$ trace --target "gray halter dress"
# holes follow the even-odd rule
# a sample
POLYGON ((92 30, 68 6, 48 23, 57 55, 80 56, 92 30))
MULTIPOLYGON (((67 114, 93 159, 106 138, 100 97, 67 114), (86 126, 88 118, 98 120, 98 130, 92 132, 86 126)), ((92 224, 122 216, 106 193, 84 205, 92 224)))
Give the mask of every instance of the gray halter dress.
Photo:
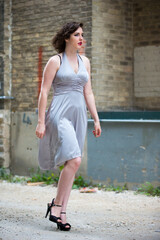
POLYGON ((57 167, 63 165, 66 161, 82 155, 86 133, 87 127, 87 110, 83 92, 83 89, 88 80, 89 75, 79 54, 77 52, 78 67, 78 71, 79 72, 75 73, 69 62, 69 61, 65 52, 63 54, 60 67, 55 76, 52 83, 53 89, 54 94, 50 105, 46 113, 45 118, 46 131, 44 137, 39 140, 39 146, 38 159, 40 168, 44 170, 49 170, 57 167))

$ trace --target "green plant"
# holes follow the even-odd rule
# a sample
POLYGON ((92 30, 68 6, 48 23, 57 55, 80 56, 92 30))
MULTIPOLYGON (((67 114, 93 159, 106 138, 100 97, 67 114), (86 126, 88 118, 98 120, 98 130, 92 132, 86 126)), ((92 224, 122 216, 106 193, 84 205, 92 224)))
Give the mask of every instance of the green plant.
POLYGON ((39 167, 36 171, 32 169, 30 172, 30 176, 31 176, 29 180, 31 182, 43 182, 48 185, 51 184, 57 184, 58 182, 59 176, 55 175, 55 174, 50 172, 50 171, 41 172, 39 167))
POLYGON ((140 185, 142 186, 138 188, 136 192, 137 193, 146 194, 144 195, 153 196, 160 196, 160 187, 155 187, 149 182, 145 182, 147 183, 140 185))
POLYGON ((18 182, 20 183, 27 182, 28 178, 26 177, 16 176, 16 175, 14 176, 8 172, 8 170, 4 168, 0 168, 0 179, 5 180, 9 182, 18 183, 18 182))
POLYGON ((127 183, 124 184, 124 186, 117 186, 109 185, 107 186, 101 183, 98 183, 97 185, 98 189, 101 189, 106 191, 110 191, 121 192, 125 190, 128 190, 127 183))
POLYGON ((77 177, 76 177, 73 184, 72 188, 75 189, 79 189, 81 187, 88 187, 89 185, 89 183, 85 180, 84 179, 81 175, 77 177))
POLYGON ((128 190, 128 189, 125 185, 123 186, 115 186, 109 185, 111 186, 106 187, 106 191, 112 191, 119 192, 123 192, 124 190, 128 190))
MULTIPOLYGON (((30 170, 30 177, 17 176, 13 176, 8 170, 4 168, 0 168, 0 178, 1 180, 5 180, 9 182, 17 183, 17 182, 21 183, 34 182, 43 182, 48 185, 49 184, 55 184, 57 185, 59 179, 59 175, 61 173, 55 174, 49 171, 41 172, 39 168, 35 171, 34 169, 30 170)), ((107 186, 101 183, 96 184, 92 184, 92 182, 86 180, 80 175, 75 178, 72 188, 74 189, 78 189, 81 187, 87 187, 91 188, 96 187, 101 190, 110 191, 121 192, 125 190, 128 190, 127 184, 125 182, 124 186, 116 186, 116 187, 112 185, 107 186)), ((142 193, 140 194, 145 194, 149 196, 160 196, 160 186, 158 187, 153 187, 153 186, 150 182, 146 182, 146 183, 141 185, 136 191, 135 194, 142 193)), ((65 166, 63 166, 59 167, 59 168, 60 172, 64 167, 65 166)))
POLYGON ((5 180, 9 182, 18 183, 36 182, 44 182, 46 184, 57 184, 58 182, 59 176, 55 175, 56 174, 51 173, 48 171, 46 171, 42 173, 39 168, 35 171, 34 169, 30 170, 30 177, 16 176, 16 175, 14 176, 7 171, 8 170, 4 168, 0 168, 0 178, 1 180, 5 180))
POLYGON ((61 172, 64 167, 64 165, 63 165, 59 167, 59 169, 61 172))
MULTIPOLYGON (((40 168, 36 169, 38 170, 30 169, 30 177, 28 177, 14 176, 7 172, 8 171, 4 168, 0 168, 0 179, 7 180, 7 181, 16 183, 17 182, 21 183, 32 182, 43 182, 48 185, 50 184, 54 184, 57 185, 59 178, 59 174, 55 174, 49 171, 47 171, 41 172, 40 168)), ((99 189, 107 191, 112 191, 121 192, 128 189, 126 184, 122 187, 118 186, 116 187, 109 185, 111 186, 107 186, 101 183, 96 184, 92 184, 92 182, 90 181, 85 180, 81 175, 78 175, 74 180, 73 184, 72 189, 78 189, 82 187, 87 187, 91 188, 96 187, 99 189)), ((63 166, 59 167, 60 172, 65 167, 63 166)))
POLYGON ((8 170, 2 167, 1 169, 0 167, 0 179, 7 180, 7 181, 11 181, 12 177, 12 175, 7 171, 8 170))

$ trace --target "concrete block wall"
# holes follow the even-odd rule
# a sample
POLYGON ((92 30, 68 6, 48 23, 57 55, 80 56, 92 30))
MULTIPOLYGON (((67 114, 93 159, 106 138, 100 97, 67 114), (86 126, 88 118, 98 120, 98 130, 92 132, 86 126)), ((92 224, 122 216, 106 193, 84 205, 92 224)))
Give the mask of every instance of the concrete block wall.
POLYGON ((134 0, 133 3, 133 43, 135 59, 135 69, 134 73, 135 77, 134 82, 134 88, 135 96, 133 104, 135 108, 143 110, 160 110, 160 97, 159 93, 160 89, 160 80, 159 82, 160 76, 159 63, 160 31, 160 1, 154 0, 153 1, 145 0, 140 1, 138 0, 134 0), (141 73, 140 75, 144 77, 137 78, 137 65, 141 73), (139 65, 141 61, 141 66, 139 65))
POLYGON ((37 119, 37 114, 36 114, 32 111, 33 112, 28 112, 24 111, 26 112, 12 112, 11 131, 12 138, 11 141, 12 163, 11 161, 10 167, 12 174, 28 175, 31 173, 31 169, 37 169, 38 167, 38 146, 39 140, 36 136, 35 134, 35 130, 37 123, 38 117, 37 119))
POLYGON ((154 121, 124 120, 113 120, 109 120, 101 123, 103 131, 102 136, 98 139, 92 137, 92 125, 90 121, 88 128, 88 161, 87 176, 99 182, 104 183, 123 186, 126 182, 129 189, 134 189, 138 187, 141 183, 150 182, 156 187, 160 185, 160 170, 159 166, 160 160, 160 150, 159 146, 160 138, 160 121, 154 121))

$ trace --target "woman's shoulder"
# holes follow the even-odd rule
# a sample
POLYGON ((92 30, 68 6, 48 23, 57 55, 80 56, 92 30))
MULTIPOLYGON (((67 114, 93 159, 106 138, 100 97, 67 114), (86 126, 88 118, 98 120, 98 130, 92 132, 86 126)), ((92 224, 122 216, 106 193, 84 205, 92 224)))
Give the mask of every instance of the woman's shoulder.
POLYGON ((84 56, 86 55, 79 54, 79 56, 83 59, 81 60, 86 60, 84 61, 89 60, 88 57, 84 56))
POLYGON ((80 55, 81 58, 83 62, 87 69, 90 67, 90 62, 89 58, 84 55, 80 55))
POLYGON ((90 62, 89 58, 84 55, 80 55, 80 56, 84 62, 89 63, 90 62))
POLYGON ((48 59, 48 63, 59 66, 60 62, 60 56, 62 59, 62 53, 58 53, 60 54, 56 54, 52 56, 48 59))
POLYGON ((59 54, 54 54, 56 55, 51 56, 48 60, 45 67, 47 69, 51 69, 51 70, 55 69, 58 70, 60 66, 60 59, 58 55, 59 54))
POLYGON ((54 62, 59 60, 59 56, 63 57, 62 56, 62 53, 57 54, 59 53, 56 54, 54 55, 49 58, 49 60, 54 62))

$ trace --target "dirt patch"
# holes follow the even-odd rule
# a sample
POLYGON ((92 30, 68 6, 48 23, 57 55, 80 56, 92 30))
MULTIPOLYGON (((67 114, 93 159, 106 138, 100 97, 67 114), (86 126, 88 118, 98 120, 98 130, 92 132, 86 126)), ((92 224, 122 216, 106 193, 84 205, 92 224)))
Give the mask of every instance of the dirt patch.
POLYGON ((3 182, 0 182, 0 213, 1 217, 0 226, 0 240, 54 240, 65 240, 63 239, 72 240, 101 240, 99 239, 108 240, 160 240, 160 197, 150 197, 143 195, 135 195, 133 191, 127 191, 120 193, 99 191, 96 193, 80 193, 79 190, 72 190, 67 210, 67 220, 72 225, 71 232, 63 232, 57 229, 55 224, 44 218, 47 205, 56 194, 56 188, 52 186, 30 186, 19 184, 3 182))

